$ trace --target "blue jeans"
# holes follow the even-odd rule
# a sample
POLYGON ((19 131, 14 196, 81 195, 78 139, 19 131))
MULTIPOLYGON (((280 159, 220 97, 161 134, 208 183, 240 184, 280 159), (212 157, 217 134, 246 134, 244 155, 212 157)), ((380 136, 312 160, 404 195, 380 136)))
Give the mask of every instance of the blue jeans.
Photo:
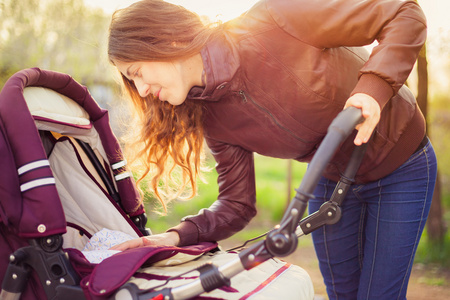
MULTIPOLYGON (((342 206, 342 219, 334 225, 326 225, 312 232, 315 249, 319 260, 319 265, 330 299, 406 299, 407 286, 416 250, 427 219, 435 183, 437 170, 436 157, 432 146, 430 142, 421 150, 416 152, 400 167, 389 175, 377 181, 362 185, 355 185, 350 189, 342 206)), ((309 200, 309 213, 317 211, 322 203, 329 199, 336 184, 322 177, 314 193, 317 198, 309 200)))

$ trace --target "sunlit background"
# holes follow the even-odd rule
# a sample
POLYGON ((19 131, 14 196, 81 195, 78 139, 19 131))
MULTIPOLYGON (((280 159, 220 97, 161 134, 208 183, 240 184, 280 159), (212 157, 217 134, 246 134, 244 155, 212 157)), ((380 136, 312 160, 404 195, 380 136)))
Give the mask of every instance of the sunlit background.
MULTIPOLYGON (((181 5, 201 15, 205 15, 213 19, 217 18, 225 21, 238 16, 252 6, 258 0, 168 0, 168 2, 181 5)), ((429 26, 432 31, 439 30, 439 28, 450 29, 450 20, 448 13, 450 10, 450 1, 446 0, 423 0, 419 2, 428 17, 429 26)), ((90 6, 102 8, 105 12, 110 13, 119 8, 125 7, 136 1, 134 0, 85 0, 85 3, 90 6)))
MULTIPOLYGON (((208 16, 212 20, 218 19, 225 21, 238 16, 243 12, 250 8, 253 4, 257 2, 256 0, 180 0, 168 0, 168 2, 184 6, 200 15, 208 16)), ((133 0, 85 0, 86 4, 92 6, 102 8, 105 12, 110 13, 119 8, 125 7, 137 1, 133 0)))
MULTIPOLYGON (((436 90, 449 90, 450 84, 449 85, 450 77, 448 74, 448 64, 442 63, 449 60, 450 55, 450 51, 442 53, 442 46, 450 48, 449 34, 450 28, 450 18, 448 14, 450 10, 450 1, 446 0, 423 0, 419 2, 427 17, 428 23, 428 40, 429 48, 428 55, 430 66, 436 73, 430 74, 431 80, 435 83, 434 90, 429 91, 432 93, 436 90), (446 54, 448 57, 441 57, 446 54)), ((219 20, 224 22, 236 17, 243 13, 258 1, 256 0, 168 0, 168 2, 184 6, 200 15, 206 16, 211 20, 215 21, 219 20)), ((106 13, 111 14, 117 9, 126 7, 137 1, 135 0, 84 0, 88 6, 97 7, 103 9, 106 13)))

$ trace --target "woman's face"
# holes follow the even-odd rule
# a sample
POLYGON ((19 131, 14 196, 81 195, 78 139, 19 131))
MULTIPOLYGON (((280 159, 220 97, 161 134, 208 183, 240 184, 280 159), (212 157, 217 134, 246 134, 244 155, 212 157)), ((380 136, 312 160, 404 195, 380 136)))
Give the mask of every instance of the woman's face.
POLYGON ((188 93, 192 87, 184 76, 183 65, 181 62, 125 62, 116 61, 115 64, 118 69, 128 80, 132 81, 141 97, 145 97, 151 94, 162 101, 166 101, 173 105, 181 105, 185 100, 188 93))

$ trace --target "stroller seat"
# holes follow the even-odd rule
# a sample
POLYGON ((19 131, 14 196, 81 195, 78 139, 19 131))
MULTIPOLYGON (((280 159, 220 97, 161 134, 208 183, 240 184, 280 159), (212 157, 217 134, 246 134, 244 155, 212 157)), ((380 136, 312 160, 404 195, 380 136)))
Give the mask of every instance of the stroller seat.
MULTIPOLYGON (((111 256, 99 263, 91 263, 81 251, 94 235, 106 229, 134 238, 152 234, 146 226, 147 219, 144 207, 132 175, 127 169, 120 145, 111 129, 107 111, 99 107, 86 89, 66 74, 34 68, 20 71, 10 78, 0 93, 0 162, 3 172, 0 176, 0 280, 3 284, 0 299, 137 299, 140 291, 159 286, 171 286, 194 279, 200 275, 181 275, 203 265, 210 265, 212 261, 221 264, 237 254, 220 252, 215 243, 207 243, 184 247, 146 247, 128 250, 111 256)), ((274 259, 236 277, 231 282, 231 286, 211 291, 205 297, 209 299, 271 299, 274 294, 286 295, 286 299, 313 299, 312 283, 307 273, 299 267, 274 259)))
MULTIPOLYGON (((64 210, 65 218, 67 223, 66 232, 63 236, 63 248, 75 248, 81 250, 93 234, 105 228, 113 228, 134 237, 138 237, 137 233, 120 213, 112 201, 108 200, 108 190, 103 179, 99 175, 91 161, 79 143, 83 142, 88 144, 94 153, 96 158, 107 170, 111 175, 112 171, 106 159, 107 156, 103 147, 97 131, 90 124, 89 116, 86 111, 69 98, 43 87, 26 87, 24 91, 24 96, 31 113, 35 119, 36 127, 40 131, 43 144, 47 144, 47 155, 55 180, 56 188, 64 210), (70 124, 80 126, 76 127, 60 124, 70 124), (53 120, 58 122, 50 122, 46 120, 53 120), (55 111, 49 111, 48 107, 55 111)), ((132 175, 127 172, 123 172, 121 177, 132 175)))

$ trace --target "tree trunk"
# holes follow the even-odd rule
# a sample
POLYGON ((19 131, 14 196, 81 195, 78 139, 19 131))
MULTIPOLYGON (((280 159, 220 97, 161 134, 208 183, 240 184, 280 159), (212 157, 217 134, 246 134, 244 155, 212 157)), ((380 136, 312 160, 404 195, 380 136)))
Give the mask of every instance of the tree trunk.
POLYGON ((427 222, 427 231, 429 240, 440 244, 444 242, 445 234, 445 227, 443 219, 443 211, 441 201, 441 183, 439 179, 439 171, 437 178, 433 196, 432 204, 431 204, 429 216, 427 222))
POLYGON ((287 202, 286 200, 287 206, 285 207, 288 207, 291 201, 292 180, 292 161, 290 158, 287 163, 287 176, 286 181, 287 179, 287 202))
MULTIPOLYGON (((427 230, 428 236, 431 241, 441 243, 444 241, 445 231, 441 201, 441 187, 439 173, 438 173, 429 215, 427 223, 427 230)), ((417 102, 425 117, 427 120, 428 108, 428 75, 427 64, 426 45, 424 45, 419 55, 417 63, 418 81, 418 91, 417 102)), ((430 135, 430 129, 427 121, 427 134, 430 135)))

